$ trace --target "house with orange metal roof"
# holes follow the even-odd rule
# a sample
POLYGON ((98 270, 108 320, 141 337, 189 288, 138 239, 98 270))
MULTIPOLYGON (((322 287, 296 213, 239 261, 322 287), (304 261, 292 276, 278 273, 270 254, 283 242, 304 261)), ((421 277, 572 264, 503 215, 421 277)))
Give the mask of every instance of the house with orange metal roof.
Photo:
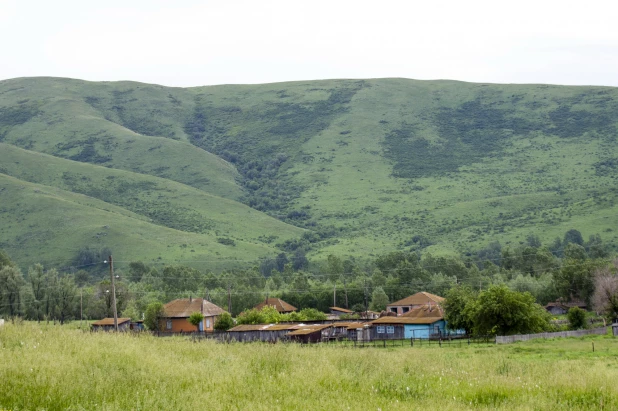
POLYGON ((193 332, 197 331, 214 332, 214 324, 218 317, 226 311, 206 299, 189 297, 184 299, 176 299, 164 305, 164 315, 160 320, 160 330, 168 332, 193 332), (191 324, 188 320, 192 313, 200 312, 204 317, 198 328, 191 324))
POLYGON ((262 310, 263 307, 269 306, 274 308, 280 313, 288 313, 293 312, 297 310, 297 308, 278 298, 266 298, 264 301, 254 307, 257 310, 262 310))
POLYGON ((419 292, 398 301, 391 303, 386 306, 386 311, 395 313, 399 316, 403 315, 413 309, 422 306, 429 304, 437 305, 441 304, 444 300, 444 298, 427 292, 419 292))

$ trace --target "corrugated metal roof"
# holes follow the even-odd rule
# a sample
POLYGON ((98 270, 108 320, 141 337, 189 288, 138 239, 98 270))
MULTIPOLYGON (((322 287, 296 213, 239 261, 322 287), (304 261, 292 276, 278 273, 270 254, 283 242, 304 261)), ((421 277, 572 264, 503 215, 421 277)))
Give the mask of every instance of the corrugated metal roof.
POLYGON ((362 328, 366 325, 370 324, 368 323, 350 323, 347 328, 347 330, 355 330, 361 328, 362 328))
POLYGON ((353 313, 354 311, 347 309, 339 307, 328 307, 333 311, 337 311, 345 313, 353 313))
POLYGON ((238 325, 228 330, 230 332, 240 332, 255 331, 259 331, 267 328, 270 327, 270 324, 258 324, 254 325, 252 324, 241 324, 243 325, 238 325))
MULTIPOLYGON (((114 319, 112 318, 106 318, 92 323, 91 325, 102 326, 114 325, 114 319)), ((129 318, 118 318, 117 321, 119 325, 126 322, 131 321, 131 319, 129 318)))
POLYGON ((260 310, 266 306, 270 306, 275 308, 280 313, 296 311, 298 309, 293 306, 278 298, 269 298, 254 307, 255 309, 260 310))
POLYGON ((400 300, 387 305, 387 307, 396 306, 401 306, 422 305, 430 303, 428 302, 436 303, 440 303, 444 301, 444 298, 430 293, 424 292, 419 292, 400 300))
POLYGON ((440 306, 434 305, 425 305, 423 306, 414 308, 405 314, 399 317, 385 316, 371 322, 371 324, 431 324, 444 319, 444 315, 440 306))
POLYGON ((311 334, 315 332, 321 332, 321 329, 299 329, 301 330, 296 330, 291 332, 287 334, 287 336, 304 335, 311 334))
POLYGON ((275 324, 268 328, 268 331, 274 331, 289 330, 293 329, 298 326, 294 324, 275 324))
POLYGON ((217 316, 222 314, 226 311, 220 307, 209 301, 205 299, 203 301, 203 312, 204 316, 217 316))
POLYGON ((238 325, 228 330, 228 331, 233 332, 261 331, 273 331, 290 330, 294 330, 300 327, 305 327, 305 324, 260 324, 244 324, 242 325, 238 325))
POLYGON ((444 318, 444 313, 440 305, 434 304, 429 304, 418 307, 415 307, 406 313, 402 315, 402 317, 415 318, 419 319, 426 318, 436 319, 436 321, 444 318))
POLYGON ((334 327, 344 327, 346 328, 352 325, 358 325, 359 323, 359 321, 350 321, 346 322, 336 322, 331 325, 334 327))
POLYGON ((327 328, 331 328, 334 324, 314 324, 312 325, 299 325, 295 326, 296 330, 289 333, 286 335, 303 335, 310 334, 317 331, 320 331, 327 328))
POLYGON ((215 316, 221 314, 226 311, 209 301, 202 298, 186 298, 184 299, 176 299, 164 305, 165 317, 168 318, 188 318, 193 312, 200 312, 207 316, 215 316))

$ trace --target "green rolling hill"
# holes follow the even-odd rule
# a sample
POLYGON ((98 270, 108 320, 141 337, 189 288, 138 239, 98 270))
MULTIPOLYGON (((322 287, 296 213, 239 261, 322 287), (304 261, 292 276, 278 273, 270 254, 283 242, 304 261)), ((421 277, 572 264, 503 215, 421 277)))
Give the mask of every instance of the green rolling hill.
POLYGON ((197 253, 207 253, 214 260, 245 260, 303 249, 319 260, 329 254, 369 256, 397 249, 417 249, 440 253, 471 253, 494 241, 517 246, 531 232, 547 243, 574 227, 586 236, 599 233, 607 243, 618 244, 616 228, 618 221, 618 89, 606 87, 578 87, 535 85, 502 85, 396 79, 311 81, 258 85, 230 85, 181 89, 129 82, 99 83, 53 78, 26 78, 0 81, 0 172, 3 178, 1 243, 17 260, 30 261, 39 253, 49 259, 70 259, 75 247, 53 247, 58 219, 46 219, 43 204, 70 204, 76 219, 96 220, 98 225, 75 236, 75 245, 103 244, 122 251, 126 259, 198 260, 197 253), (116 236, 93 238, 111 211, 125 219, 116 236), (191 236, 193 244, 214 244, 219 252, 178 249, 191 236), (19 184, 32 189, 28 197, 36 211, 24 212, 19 184), (46 227, 46 244, 27 240, 39 227, 46 227), (134 233, 139 229, 145 238, 165 239, 158 247, 134 233), (216 242, 223 237, 236 241, 236 248, 216 242), (53 200, 42 192, 55 193, 53 200))
POLYGON ((53 187, 30 183, 0 173, 0 190, 3 200, 0 211, 0 235, 3 240, 2 247, 10 251, 18 263, 41 262, 48 266, 68 266, 72 257, 86 244, 92 247, 112 247, 122 259, 129 257, 151 262, 164 261, 169 264, 180 261, 185 264, 216 269, 243 267, 248 263, 274 251, 267 246, 248 241, 236 240, 234 246, 219 243, 215 237, 180 231, 151 224, 139 215, 102 201, 84 195, 72 193, 53 187))

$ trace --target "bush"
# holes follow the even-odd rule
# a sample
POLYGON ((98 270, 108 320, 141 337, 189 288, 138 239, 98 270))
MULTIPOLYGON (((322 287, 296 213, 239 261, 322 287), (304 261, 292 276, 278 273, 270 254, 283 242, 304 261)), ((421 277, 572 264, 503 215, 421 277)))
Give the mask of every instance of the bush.
POLYGON ((573 307, 569 309, 567 314, 567 318, 569 322, 569 328, 572 330, 583 329, 587 328, 587 315, 586 311, 581 309, 577 307, 573 307))
POLYGON ((202 313, 198 312, 193 312, 189 317, 188 321, 193 325, 199 329, 199 324, 202 322, 204 317, 202 313))
POLYGON ((219 237, 221 238, 217 238, 217 242, 224 245, 235 246, 236 244, 234 240, 229 238, 219 237))
POLYGON ((226 331, 234 326, 234 322, 230 313, 226 312, 222 313, 217 319, 214 324, 214 329, 220 331, 226 331))
POLYGON ((157 331, 160 329, 159 324, 159 320, 164 314, 164 308, 163 304, 159 302, 155 302, 148 305, 145 312, 144 319, 144 325, 150 330, 157 331))

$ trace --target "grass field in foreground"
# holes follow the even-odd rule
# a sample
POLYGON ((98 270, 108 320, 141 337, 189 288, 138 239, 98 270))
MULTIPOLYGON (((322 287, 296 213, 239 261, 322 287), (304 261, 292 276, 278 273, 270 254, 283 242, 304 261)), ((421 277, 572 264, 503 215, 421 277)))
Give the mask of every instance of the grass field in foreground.
POLYGON ((83 332, 74 328, 27 323, 20 325, 7 324, 0 329, 0 409, 282 409, 361 409, 365 410, 422 409, 618 409, 618 388, 612 383, 618 376, 618 340, 606 336, 531 342, 500 346, 484 345, 457 347, 348 348, 340 346, 302 346, 294 344, 221 344, 211 341, 195 342, 183 337, 157 338, 145 334, 138 336, 83 332))

